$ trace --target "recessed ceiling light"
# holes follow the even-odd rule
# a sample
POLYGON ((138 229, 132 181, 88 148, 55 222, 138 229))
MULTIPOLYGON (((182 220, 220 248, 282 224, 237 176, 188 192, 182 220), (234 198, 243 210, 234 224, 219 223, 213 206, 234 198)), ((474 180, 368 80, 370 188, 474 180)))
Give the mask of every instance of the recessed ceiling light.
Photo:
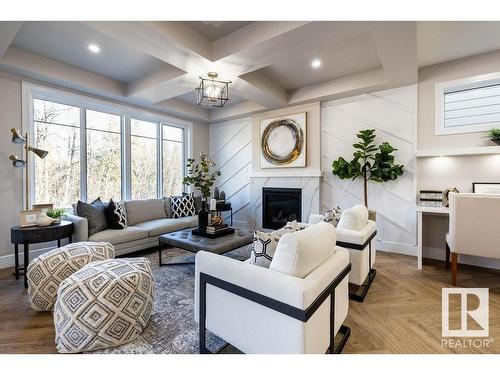
POLYGON ((321 65, 321 61, 319 59, 315 59, 311 62, 311 66, 314 68, 319 68, 321 65))
POLYGON ((94 53, 99 53, 100 51, 100 47, 95 44, 89 44, 88 47, 89 50, 94 53))

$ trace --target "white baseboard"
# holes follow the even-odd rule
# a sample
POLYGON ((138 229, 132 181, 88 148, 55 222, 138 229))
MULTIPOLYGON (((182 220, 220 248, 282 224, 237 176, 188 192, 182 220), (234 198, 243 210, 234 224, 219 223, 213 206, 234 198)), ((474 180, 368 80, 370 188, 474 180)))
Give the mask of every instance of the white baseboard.
POLYGON ((376 247, 377 251, 381 251, 394 253, 411 256, 415 256, 416 258, 417 253, 417 249, 416 245, 394 242, 384 241, 376 238, 376 247))
MULTIPOLYGON (((14 267, 15 263, 15 255, 13 254, 7 254, 9 255, 0 256, 0 269, 6 269, 4 268, 14 267)), ((55 246, 51 246, 53 247, 49 247, 40 249, 29 250, 30 258, 31 259, 33 259, 38 256, 42 254, 55 248, 57 247, 55 246)), ((20 265, 24 265, 24 251, 19 251, 19 263, 20 265)))
MULTIPOLYGON (((481 267, 495 269, 500 269, 500 260, 496 259, 480 257, 463 255, 459 255, 459 263, 464 264, 481 267)), ((445 261, 445 249, 423 247, 423 257, 432 259, 441 260, 445 261)))

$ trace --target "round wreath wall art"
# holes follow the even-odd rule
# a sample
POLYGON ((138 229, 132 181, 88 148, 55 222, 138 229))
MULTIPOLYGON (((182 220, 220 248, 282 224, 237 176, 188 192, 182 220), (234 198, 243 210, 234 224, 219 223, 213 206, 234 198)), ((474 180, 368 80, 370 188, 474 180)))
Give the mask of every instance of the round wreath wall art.
POLYGON ((302 151, 304 146, 304 134, 298 123, 292 119, 280 119, 272 122, 266 127, 262 134, 261 143, 262 152, 266 160, 271 163, 278 165, 283 165, 290 164, 298 158, 302 151), (280 133, 284 131, 291 133, 293 139, 292 143, 277 146, 270 142, 270 137, 279 137, 280 133))

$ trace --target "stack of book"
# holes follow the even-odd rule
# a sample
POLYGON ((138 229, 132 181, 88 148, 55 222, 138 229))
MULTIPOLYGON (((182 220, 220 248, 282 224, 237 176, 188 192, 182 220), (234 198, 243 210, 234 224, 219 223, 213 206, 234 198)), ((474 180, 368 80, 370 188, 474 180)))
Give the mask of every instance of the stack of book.
POLYGON ((222 224, 218 225, 208 225, 206 228, 206 233, 211 234, 217 234, 223 232, 227 230, 228 226, 227 224, 222 224))

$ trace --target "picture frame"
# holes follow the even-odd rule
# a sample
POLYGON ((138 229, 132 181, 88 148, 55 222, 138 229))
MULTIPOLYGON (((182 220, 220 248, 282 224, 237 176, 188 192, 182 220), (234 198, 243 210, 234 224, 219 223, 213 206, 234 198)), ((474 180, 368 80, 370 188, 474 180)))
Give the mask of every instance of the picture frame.
POLYGON ((20 227, 24 227, 37 226, 37 217, 42 211, 39 209, 32 209, 30 210, 24 210, 20 211, 20 227))
POLYGON ((307 111, 273 118, 264 119, 260 121, 260 167, 264 169, 275 168, 301 168, 306 167, 307 161, 307 111))
POLYGON ((45 212, 53 210, 53 203, 50 203, 46 204, 34 204, 32 205, 32 209, 37 210, 41 210, 42 213, 47 213, 45 212))
POLYGON ((473 193, 482 194, 500 194, 500 182, 473 182, 472 185, 472 191, 473 193))

